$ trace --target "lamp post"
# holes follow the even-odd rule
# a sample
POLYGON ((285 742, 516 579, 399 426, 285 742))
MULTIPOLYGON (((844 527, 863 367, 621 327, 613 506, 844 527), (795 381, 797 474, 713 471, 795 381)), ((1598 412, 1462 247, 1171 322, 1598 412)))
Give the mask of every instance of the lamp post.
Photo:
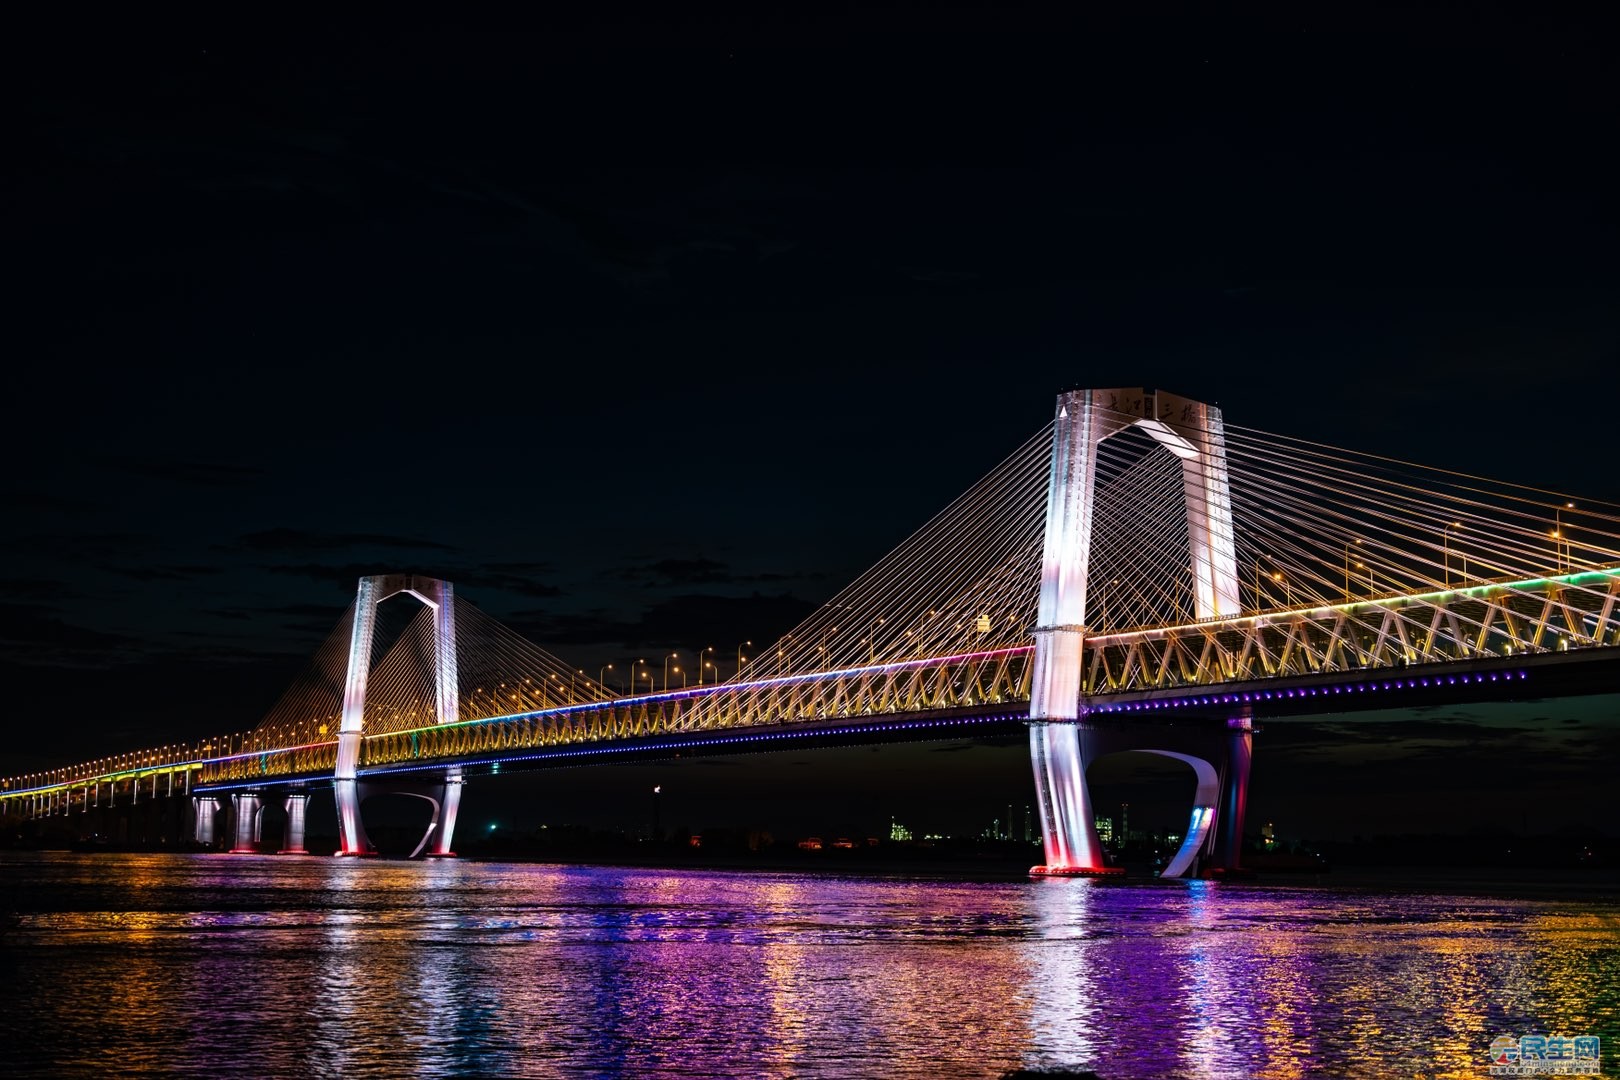
POLYGON ((1561 512, 1563 508, 1574 509, 1576 505, 1572 502, 1566 502, 1563 507, 1555 508, 1555 528, 1551 535, 1555 542, 1555 562, 1560 573, 1572 568, 1572 555, 1568 537, 1562 528, 1561 521, 1561 512))
POLYGON ((613 669, 613 664, 610 663, 605 665, 600 669, 598 682, 602 686, 603 690, 609 692, 605 680, 605 671, 613 669))
POLYGON ((710 646, 699 651, 699 664, 698 668, 699 680, 698 686, 703 686, 705 679, 705 668, 714 666, 709 660, 705 659, 706 655, 711 656, 714 652, 714 648, 710 646))
POLYGON ((1115 578, 1103 583, 1099 590, 1099 620, 1098 627, 1100 632, 1107 633, 1111 626, 1108 616, 1108 602, 1112 587, 1120 584, 1120 579, 1115 578))
MULTIPOLYGON (((636 665, 641 665, 645 668, 646 661, 644 658, 634 661, 631 666, 629 691, 631 695, 635 695, 637 688, 636 678, 637 679, 636 665)), ((650 679, 650 673, 644 671, 641 673, 645 675, 650 679)))
POLYGON ((747 662, 747 658, 743 656, 743 650, 745 647, 752 648, 753 644, 751 640, 747 640, 738 644, 736 652, 737 661, 736 668, 736 674, 740 677, 743 665, 747 662))
POLYGON ((869 649, 868 666, 875 664, 875 645, 877 628, 885 624, 887 619, 879 617, 869 627, 869 632, 865 642, 868 644, 869 649))
POLYGON ((1344 567, 1345 583, 1344 590, 1346 603, 1351 602, 1351 581, 1350 572, 1351 568, 1350 551, 1352 544, 1359 545, 1363 542, 1359 537, 1344 543, 1344 567))
MULTIPOLYGON (((1443 528, 1443 541, 1445 580, 1445 587, 1449 589, 1451 583, 1449 557, 1449 531, 1453 528, 1462 528, 1462 522, 1451 522, 1443 528)), ((1466 584, 1466 569, 1464 569, 1463 578, 1466 584)))
POLYGON ((673 652, 664 657, 663 662, 663 687, 664 691, 668 691, 669 675, 669 667, 671 659, 678 659, 678 653, 673 652))

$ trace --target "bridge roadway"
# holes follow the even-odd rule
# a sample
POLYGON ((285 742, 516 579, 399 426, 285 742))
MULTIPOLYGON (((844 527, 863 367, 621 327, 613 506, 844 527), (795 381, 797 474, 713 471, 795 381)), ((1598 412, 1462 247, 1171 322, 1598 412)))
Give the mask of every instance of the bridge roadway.
MULTIPOLYGON (((1092 636, 1085 639, 1085 720, 1092 724, 1209 721, 1246 708, 1256 719, 1487 700, 1516 700, 1620 691, 1620 570, 1606 568, 1532 581, 1488 582, 1444 592, 1404 595, 1092 636)), ((1027 722, 1032 645, 711 686, 365 735, 360 772, 367 779, 464 767, 471 774, 610 760, 975 736, 1017 735, 1027 722)), ((6 779, 0 801, 7 814, 31 817, 161 795, 330 783, 336 759, 336 740, 293 746, 253 745, 251 735, 222 754, 210 745, 149 751, 31 778, 6 779)))

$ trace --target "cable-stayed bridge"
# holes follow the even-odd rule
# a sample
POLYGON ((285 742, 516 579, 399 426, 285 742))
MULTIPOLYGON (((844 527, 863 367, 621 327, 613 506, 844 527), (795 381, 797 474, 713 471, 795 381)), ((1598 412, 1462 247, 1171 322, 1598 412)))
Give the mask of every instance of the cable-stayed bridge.
POLYGON ((288 851, 302 852, 307 791, 328 784, 335 790, 343 855, 370 851, 360 807, 372 791, 404 792, 430 801, 434 816, 418 852, 450 854, 461 787, 467 779, 517 768, 706 750, 765 749, 831 741, 909 739, 1028 727, 1048 873, 1106 872, 1085 778, 1088 765, 1111 752, 1150 752, 1185 761, 1198 779, 1185 841, 1166 874, 1217 873, 1237 869, 1255 719, 1368 708, 1613 692, 1620 655, 1620 506, 1226 425, 1218 409, 1163 392, 1122 389, 1063 393, 1053 420, 915 534, 723 683, 621 694, 518 635, 455 594, 452 583, 413 575, 369 576, 308 669, 251 732, 123 753, 0 782, 0 812, 34 818, 178 794, 192 799, 198 842, 256 851, 267 799, 284 800, 288 851))

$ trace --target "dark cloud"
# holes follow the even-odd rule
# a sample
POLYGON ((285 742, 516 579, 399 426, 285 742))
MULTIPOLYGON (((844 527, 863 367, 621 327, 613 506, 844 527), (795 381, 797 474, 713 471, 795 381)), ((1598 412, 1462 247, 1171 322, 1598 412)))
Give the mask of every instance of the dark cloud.
POLYGON ((0 641, 10 662, 25 666, 68 668, 109 666, 126 660, 144 645, 143 640, 125 635, 87 628, 64 621, 56 613, 35 605, 15 604, 0 604, 0 641))
POLYGON ((345 592, 353 593, 360 578, 385 573, 397 572, 386 564, 372 563, 353 563, 334 565, 307 562, 296 564, 270 564, 260 568, 268 573, 304 578, 322 583, 341 586, 345 592))
POLYGON ((337 618, 342 610, 334 606, 310 603, 280 605, 254 609, 251 617, 266 616, 289 616, 316 619, 325 618, 330 621, 337 618))
POLYGON ((646 609, 638 618, 621 618, 604 612, 578 613, 527 610, 513 613, 507 620, 512 627, 544 647, 591 644, 634 648, 651 645, 676 645, 695 650, 712 644, 730 646, 744 638, 764 644, 789 630, 813 610, 815 605, 788 594, 766 595, 757 593, 744 597, 690 594, 665 599, 646 609))
POLYGON ((97 462, 103 469, 162 480, 183 485, 213 488, 234 488, 247 486, 265 475, 263 469, 215 462, 128 458, 105 458, 97 462))
POLYGON ((310 557, 323 553, 370 547, 388 549, 434 551, 455 551, 453 546, 419 538, 369 533, 332 533, 279 528, 245 534, 239 537, 233 548, 222 549, 252 552, 273 552, 310 557))
POLYGON ((103 533, 73 533, 51 532, 18 535, 0 540, 0 552, 66 563, 73 562, 89 564, 115 562, 125 558, 144 558, 158 545, 157 537, 147 534, 113 532, 103 533))
POLYGON ((466 589, 486 589, 492 591, 491 599, 501 596, 513 596, 545 600, 563 595, 564 590, 556 586, 536 579, 534 575, 549 574, 552 570, 551 564, 512 562, 480 564, 451 572, 451 579, 458 591, 458 595, 466 595, 466 589))
POLYGON ((0 579, 0 597, 14 601, 51 602, 72 599, 80 595, 79 591, 63 581, 40 578, 12 579, 0 579))
POLYGON ((795 574, 772 572, 739 573, 734 571, 725 563, 705 557, 683 559, 667 558, 642 566, 623 568, 614 572, 612 576, 624 580, 650 585, 686 586, 718 584, 765 584, 816 579, 824 575, 813 571, 795 574))
POLYGON ((33 491, 12 491, 0 494, 0 505, 4 505, 14 512, 22 513, 63 512, 75 512, 89 508, 90 504, 77 500, 68 499, 52 493, 33 491))
POLYGON ((138 581, 179 581, 221 573, 224 568, 217 566, 191 565, 169 565, 101 564, 98 568, 110 574, 138 581))

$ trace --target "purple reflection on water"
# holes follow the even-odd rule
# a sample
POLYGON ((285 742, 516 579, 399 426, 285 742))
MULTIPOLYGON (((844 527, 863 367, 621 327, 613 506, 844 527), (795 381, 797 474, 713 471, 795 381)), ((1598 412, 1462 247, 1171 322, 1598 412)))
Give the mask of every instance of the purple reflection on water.
POLYGON ((1611 897, 1575 902, 1342 886, 1069 880, 992 882, 487 864, 146 856, 4 856, 4 958, 11 1007, 0 1013, 9 1076, 102 1072, 354 1076, 451 1075, 997 1076, 1016 1067, 1091 1068, 1104 1077, 1478 1072, 1493 1035, 1534 1031, 1602 1035, 1609 1053, 1620 1041, 1620 908, 1611 897))

